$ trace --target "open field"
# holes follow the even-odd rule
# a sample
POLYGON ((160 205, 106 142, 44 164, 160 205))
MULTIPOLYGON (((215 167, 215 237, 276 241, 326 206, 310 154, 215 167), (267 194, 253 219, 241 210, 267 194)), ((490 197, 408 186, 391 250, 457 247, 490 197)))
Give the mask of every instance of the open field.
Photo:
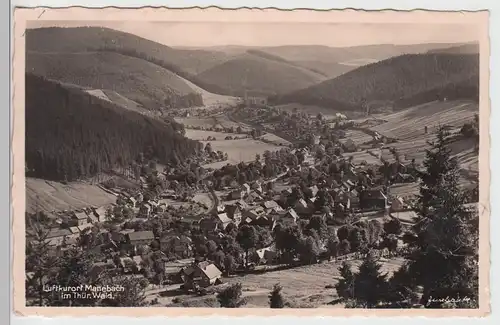
POLYGON ((310 105, 306 105, 295 103, 290 103, 288 104, 279 105, 275 106, 275 107, 285 111, 292 112, 296 109, 300 112, 304 112, 308 114, 315 115, 319 114, 320 113, 326 118, 333 118, 337 112, 333 109, 316 106, 310 105))
MULTIPOLYGON (((273 271, 261 274, 250 274, 222 279, 226 283, 231 284, 241 282, 243 287, 243 296, 247 300, 246 308, 269 308, 269 302, 268 295, 274 284, 279 283, 283 288, 283 293, 286 299, 292 306, 297 308, 318 307, 335 307, 328 304, 338 297, 336 291, 333 287, 338 280, 339 273, 337 268, 342 264, 339 262, 324 262, 324 263, 293 268, 279 271, 273 271)), ((183 302, 183 306, 190 307, 217 306, 216 296, 212 295, 201 297, 190 296, 183 294, 174 296, 183 302)), ((394 259, 386 262, 382 262, 382 272, 387 272, 390 274, 398 269, 403 264, 404 260, 400 259, 394 259)), ((173 296, 159 299, 161 305, 167 305, 172 303, 173 296)), ((357 269, 362 262, 358 260, 350 261, 354 269, 357 269)))
POLYGON ((417 195, 419 192, 419 184, 415 182, 411 183, 406 183, 394 184, 390 186, 390 195, 394 196, 398 196, 402 197, 411 196, 417 195))
MULTIPOLYGON (((378 165, 382 165, 382 162, 376 157, 370 154, 366 151, 359 151, 357 152, 353 152, 349 153, 347 152, 342 155, 347 158, 348 158, 352 156, 353 157, 353 161, 351 161, 355 164, 359 164, 365 160, 367 164, 378 165)), ((370 149, 371 152, 376 152, 376 149, 370 149)))
MULTIPOLYGON (((276 145, 265 143, 264 142, 248 138, 247 139, 229 140, 214 141, 210 141, 213 150, 217 151, 218 150, 228 154, 228 161, 223 162, 222 166, 228 164, 226 163, 236 164, 242 161, 249 162, 255 159, 256 154, 262 155, 266 150, 275 151, 280 149, 281 147, 276 145)), ((216 168, 208 165, 205 167, 209 167, 216 168)), ((206 144, 207 140, 202 142, 206 144)))
POLYGON ((229 120, 226 116, 222 114, 217 114, 219 115, 215 115, 207 117, 184 117, 186 118, 176 117, 175 121, 188 127, 214 128, 229 128, 233 127, 235 129, 241 126, 242 132, 247 132, 251 130, 251 127, 243 123, 239 123, 229 120))
POLYGON ((26 212, 33 213, 37 211, 44 211, 48 212, 66 210, 73 210, 91 206, 97 207, 116 202, 116 197, 96 186, 78 182, 74 182, 67 185, 61 183, 32 178, 26 178, 26 212))
POLYGON ((202 141, 206 140, 209 136, 213 137, 217 140, 223 140, 227 137, 229 136, 234 137, 243 137, 247 135, 232 133, 228 133, 212 131, 199 130, 191 129, 185 129, 186 133, 185 136, 188 138, 195 140, 202 141))
POLYGON ((466 122, 472 120, 474 115, 479 113, 478 104, 467 101, 452 101, 448 102, 433 102, 411 108, 395 113, 383 116, 382 119, 388 122, 370 128, 378 132, 383 135, 401 140, 413 140, 426 136, 424 132, 424 127, 428 126, 428 133, 434 133, 440 124, 445 124, 454 127, 460 127, 466 122))
POLYGON ((214 127, 218 123, 217 122, 214 117, 187 117, 185 118, 175 117, 175 121, 187 127, 200 127, 209 128, 214 127))
POLYGON ((267 133, 259 137, 259 139, 263 139, 277 145, 291 145, 292 143, 272 133, 267 133))
MULTIPOLYGON (((404 141, 391 144, 388 146, 396 148, 400 154, 403 161, 410 161, 414 158, 417 164, 422 163, 425 158, 426 154, 425 150, 429 148, 427 141, 431 141, 435 139, 435 134, 430 135, 425 135, 412 141, 404 141)), ((453 142, 450 146, 453 155, 458 161, 461 167, 461 168, 478 172, 478 157, 474 150, 474 140, 465 139, 453 142)), ((396 161, 394 157, 390 152, 389 148, 384 148, 382 151, 382 158, 390 162, 396 161)))
POLYGON ((369 135, 364 132, 357 130, 346 130, 345 134, 346 136, 345 138, 341 139, 340 140, 341 143, 346 143, 347 139, 351 139, 357 146, 364 143, 369 141, 372 140, 372 136, 369 135))
POLYGON ((217 108, 220 106, 232 105, 236 105, 240 100, 239 98, 235 97, 216 94, 209 92, 202 88, 196 85, 190 81, 178 75, 177 76, 181 79, 193 90, 197 93, 201 94, 203 101, 204 106, 202 108, 206 109, 217 108))

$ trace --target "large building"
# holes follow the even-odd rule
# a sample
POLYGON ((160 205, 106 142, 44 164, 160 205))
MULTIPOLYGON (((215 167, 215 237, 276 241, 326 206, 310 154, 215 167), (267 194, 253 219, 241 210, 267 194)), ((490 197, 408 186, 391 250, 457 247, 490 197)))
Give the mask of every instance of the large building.
POLYGON ((263 107, 267 106, 267 98, 265 97, 254 96, 250 96, 246 93, 245 92, 244 101, 245 105, 249 107, 263 107))

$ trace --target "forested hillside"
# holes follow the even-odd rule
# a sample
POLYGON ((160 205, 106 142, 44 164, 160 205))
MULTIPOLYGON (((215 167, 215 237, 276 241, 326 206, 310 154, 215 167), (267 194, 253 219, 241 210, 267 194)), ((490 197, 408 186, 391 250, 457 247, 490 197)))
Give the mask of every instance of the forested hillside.
POLYGON ((87 27, 65 28, 52 27, 50 28, 28 29, 26 32, 26 51, 51 52, 59 52, 70 53, 88 51, 95 51, 104 48, 110 48, 126 50, 130 50, 134 49, 147 55, 163 61, 168 62, 191 74, 197 74, 216 65, 226 61, 228 56, 224 52, 199 49, 195 50, 187 50, 174 48, 128 33, 108 28, 98 27, 87 27))
POLYGON ((67 87, 55 81, 51 81, 31 74, 26 74, 26 103, 25 107, 26 133, 26 160, 27 176, 55 180, 65 180, 70 181, 90 176, 120 166, 128 166, 142 153, 149 158, 155 158, 164 163, 174 162, 194 154, 200 149, 201 143, 184 138, 179 132, 183 127, 175 122, 168 124, 125 109, 112 103, 88 94, 75 87, 67 87))
POLYGON ((52 28, 27 29, 26 34, 26 53, 32 52, 49 54, 92 52, 99 51, 119 53, 125 55, 149 61, 173 72, 208 91, 220 94, 231 95, 229 91, 209 82, 205 82, 196 77, 197 74, 228 60, 229 56, 223 52, 198 49, 194 50, 177 49, 127 33, 107 28, 98 27, 52 28))
POLYGON ((52 79, 96 89, 111 89, 151 110, 158 110, 162 108, 170 108, 200 106, 204 104, 201 95, 196 93, 180 78, 171 72, 145 60, 110 52, 87 52, 54 54, 36 53, 27 53, 26 60, 26 70, 32 73, 52 79))
POLYGON ((289 103, 297 103, 342 109, 362 110, 365 102, 368 106, 373 102, 387 102, 395 108, 401 108, 445 97, 450 98, 468 98, 477 99, 479 88, 479 55, 431 54, 415 54, 400 56, 364 66, 356 69, 338 77, 307 88, 284 95, 270 98, 271 102, 280 104, 289 103))
POLYGON ((240 55, 233 59, 209 69, 198 75, 201 80, 214 83, 225 89, 229 90, 231 95, 236 96, 242 96, 246 90, 254 94, 264 96, 283 93, 307 87, 318 83, 325 79, 322 75, 302 67, 296 66, 285 61, 274 58, 266 58, 261 55, 255 55, 250 52, 240 55))

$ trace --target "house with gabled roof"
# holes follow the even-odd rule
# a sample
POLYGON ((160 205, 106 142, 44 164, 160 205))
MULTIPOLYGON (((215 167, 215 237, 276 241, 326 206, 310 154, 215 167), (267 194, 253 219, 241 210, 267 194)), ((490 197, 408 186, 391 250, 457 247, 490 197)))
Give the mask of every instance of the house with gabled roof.
POLYGON ((260 205, 269 213, 270 212, 278 212, 283 211, 282 207, 276 202, 272 200, 269 200, 264 202, 260 205))
POLYGON ((290 208, 285 211, 280 212, 277 216, 276 218, 279 223, 284 224, 296 224, 300 218, 296 211, 292 208, 290 208))
POLYGON ((241 199, 245 197, 245 192, 240 189, 238 189, 231 191, 228 195, 228 200, 237 200, 241 199))
POLYGON ((160 247, 162 251, 174 254, 182 258, 186 258, 192 255, 192 241, 190 237, 183 235, 169 235, 163 236, 160 240, 160 247))
POLYGON ((103 206, 102 206, 98 208, 93 210, 93 214, 94 214, 98 221, 98 222, 102 222, 100 223, 107 221, 107 211, 105 207, 103 206))
POLYGON ((390 208, 391 212, 397 212, 405 210, 405 203, 403 199, 399 196, 392 200, 390 208))
POLYGON ((257 259, 259 264, 264 264, 264 263, 268 264, 272 264, 276 258, 277 257, 277 253, 275 248, 274 245, 269 246, 264 248, 258 249, 255 251, 256 259, 257 259))
POLYGON ((222 213, 217 215, 217 218, 219 222, 219 224, 222 230, 225 230, 227 226, 231 223, 232 223, 232 221, 227 215, 227 213, 222 213))
POLYGON ((82 225, 76 227, 79 229, 80 233, 85 231, 86 229, 94 227, 93 226, 93 225, 89 223, 82 225))
POLYGON ((207 261, 198 263, 194 263, 187 267, 182 269, 180 273, 186 289, 195 289, 199 287, 205 288, 206 287, 217 284, 222 276, 222 273, 214 264, 207 261))
POLYGON ((217 214, 222 213, 224 212, 226 207, 225 206, 225 205, 221 203, 217 205, 217 214))
POLYGON ((141 216, 146 217, 146 218, 150 216, 152 211, 152 206, 148 203, 145 203, 141 204, 139 212, 141 216))
POLYGON ((226 210, 227 216, 231 219, 233 223, 237 226, 241 223, 242 217, 242 213, 238 205, 226 205, 226 210))
POLYGON ((246 195, 250 193, 251 189, 250 185, 246 183, 245 183, 241 186, 241 190, 245 193, 243 194, 246 195))
POLYGON ((134 197, 130 197, 127 199, 127 203, 133 208, 135 208, 137 205, 137 201, 134 197))
POLYGON ((259 213, 258 210, 254 209, 249 209, 247 210, 243 210, 242 213, 242 220, 243 220, 247 221, 248 217, 250 220, 255 220, 261 216, 262 214, 263 213, 259 213))
POLYGON ((254 191, 253 191, 249 193, 246 199, 247 201, 251 203, 255 202, 260 201, 263 199, 261 195, 254 191))
POLYGON ((382 191, 381 189, 367 189, 360 192, 360 207, 363 209, 384 209, 388 206, 387 197, 382 191))
POLYGON ((306 215, 312 213, 312 212, 309 206, 305 200, 303 199, 299 199, 295 204, 293 208, 299 215, 306 215))
POLYGON ((154 235, 152 231, 136 231, 129 233, 126 235, 126 239, 128 243, 135 246, 142 245, 149 245, 154 239, 154 235))
POLYGON ((73 212, 72 216, 71 217, 71 221, 72 225, 79 226, 84 225, 88 223, 88 216, 84 211, 80 211, 78 212, 73 212))

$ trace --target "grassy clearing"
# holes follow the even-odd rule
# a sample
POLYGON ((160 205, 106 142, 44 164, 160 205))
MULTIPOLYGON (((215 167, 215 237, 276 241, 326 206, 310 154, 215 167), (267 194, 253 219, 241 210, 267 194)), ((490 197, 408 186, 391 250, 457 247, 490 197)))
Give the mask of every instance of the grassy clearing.
POLYGON ((229 120, 226 116, 222 115, 215 115, 208 117, 185 117, 187 118, 176 117, 175 121, 184 125, 187 127, 214 128, 229 128, 233 127, 234 129, 241 128, 243 132, 247 132, 251 130, 251 127, 243 123, 239 123, 229 120))
MULTIPOLYGON (((242 161, 247 162, 254 161, 256 154, 262 155, 266 150, 275 151, 280 149, 281 147, 276 145, 265 143, 264 142, 248 138, 248 139, 229 140, 215 141, 210 141, 213 150, 219 150, 228 154, 228 161, 223 163, 223 165, 228 164, 226 163, 236 164, 242 161)), ((202 142, 206 144, 207 140, 202 142)))
POLYGON ((270 133, 266 133, 260 137, 259 138, 277 145, 291 145, 292 143, 274 134, 270 133))
MULTIPOLYGON (((243 286, 243 296, 247 300, 246 308, 268 308, 269 304, 268 295, 274 284, 279 283, 283 286, 283 293, 287 301, 293 308, 336 307, 328 304, 338 297, 336 291, 333 287, 338 281, 339 274, 338 269, 341 263, 335 262, 327 262, 325 263, 272 272, 256 275, 251 274, 242 276, 237 276, 229 278, 225 278, 224 282, 230 284, 241 282, 243 286)), ((190 307, 198 307, 215 306, 219 305, 214 300, 215 296, 196 297, 182 295, 184 296, 178 296, 180 301, 179 306, 190 307)), ((394 259, 382 263, 382 272, 387 272, 390 274, 398 269, 403 264, 404 260, 400 259, 394 259)), ((353 268, 357 269, 362 261, 351 261, 353 268)))
POLYGON ((324 117, 329 118, 333 118, 335 115, 336 111, 333 109, 310 105, 306 105, 295 103, 290 103, 288 104, 279 105, 275 106, 275 107, 285 111, 292 112, 296 109, 300 112, 304 112, 308 114, 315 115, 321 113, 324 117))
MULTIPOLYGON (((349 157, 353 157, 353 161, 351 161, 355 164, 360 164, 365 161, 367 164, 374 165, 382 165, 382 163, 378 157, 372 155, 366 151, 357 151, 359 152, 344 153, 343 156, 349 158, 349 157)), ((375 149, 370 149, 369 151, 376 153, 378 151, 375 149)))
POLYGON ((67 185, 61 183, 32 178, 26 178, 26 212, 33 213, 38 210, 47 212, 78 209, 91 206, 100 206, 116 202, 116 197, 108 193, 96 186, 78 182, 74 182, 67 185))
POLYGON ((241 134, 229 133, 202 130, 186 129, 186 134, 184 135, 188 138, 195 140, 201 141, 206 140, 209 136, 213 137, 217 140, 223 140, 227 137, 229 136, 234 137, 240 137, 245 136, 241 134))
POLYGON ((444 124, 456 127, 461 127, 464 123, 473 119, 474 114, 479 113, 478 104, 466 101, 453 101, 451 102, 433 102, 425 105, 421 105, 395 113, 387 115, 382 118, 388 122, 371 128, 371 129, 389 137, 396 138, 400 140, 413 141, 426 137, 423 127, 427 126, 429 134, 434 133, 440 124, 444 124))
POLYGON ((367 142, 371 140, 372 140, 372 136, 369 135, 361 131, 357 130, 347 130, 345 133, 346 137, 340 140, 341 143, 346 143, 347 139, 351 139, 356 145, 359 145, 367 142))

